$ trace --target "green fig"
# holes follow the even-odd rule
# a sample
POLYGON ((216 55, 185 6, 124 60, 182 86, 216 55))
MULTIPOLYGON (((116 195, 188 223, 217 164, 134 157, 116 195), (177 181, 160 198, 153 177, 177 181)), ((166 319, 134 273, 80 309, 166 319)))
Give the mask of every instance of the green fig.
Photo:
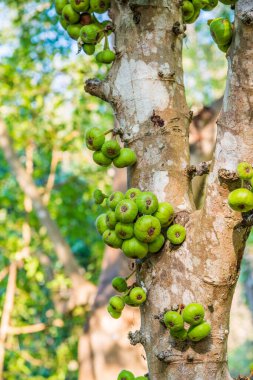
POLYGON ((181 5, 182 9, 183 17, 184 22, 188 22, 186 21, 191 18, 194 14, 194 7, 192 3, 190 1, 186 0, 182 2, 182 7, 181 5))
POLYGON ((107 200, 107 206, 113 210, 115 210, 116 207, 120 201, 124 200, 124 198, 125 198, 123 193, 119 191, 118 191, 111 193, 107 200))
POLYGON ((204 322, 196 326, 191 326, 188 331, 188 338, 193 341, 196 342, 197 342, 205 338, 210 334, 211 330, 211 325, 206 322, 204 322))
POLYGON ((217 45, 219 49, 220 50, 225 53, 227 52, 231 44, 232 43, 229 43, 225 45, 217 45))
POLYGON ((69 25, 66 20, 62 17, 61 18, 60 16, 59 21, 62 27, 63 27, 66 31, 69 25))
POLYGON ((249 190, 244 188, 240 188, 235 190, 230 193, 228 199, 228 203, 231 208, 236 211, 243 212, 247 212, 253 209, 253 193, 249 190))
POLYGON ((134 259, 141 259, 145 257, 147 255, 148 251, 148 244, 141 242, 137 239, 134 236, 133 238, 126 240, 123 241, 122 248, 123 253, 128 257, 134 259))
POLYGON ((138 213, 138 209, 136 203, 133 201, 129 199, 124 199, 118 203, 115 209, 115 212, 117 220, 123 223, 130 223, 134 221, 138 213))
POLYGON ((237 167, 237 173, 239 178, 243 180, 250 180, 253 176, 253 170, 252 165, 246 162, 240 162, 237 167))
POLYGON ((114 229, 116 225, 117 221, 115 214, 115 212, 113 211, 108 211, 106 214, 106 223, 109 229, 114 229))
POLYGON ((186 235, 186 231, 184 227, 182 225, 178 224, 173 224, 167 231, 167 237, 170 242, 175 245, 177 245, 182 244, 185 239, 186 235))
POLYGON ((105 13, 110 7, 110 0, 90 0, 90 7, 91 11, 100 14, 105 13))
POLYGON ((184 321, 190 324, 191 325, 197 325, 203 322, 204 317, 205 313, 204 307, 200 304, 196 303, 192 303, 188 305, 183 309, 183 311, 182 316, 184 321))
POLYGON ((226 5, 235 5, 237 0, 219 0, 220 2, 226 5))
POLYGON ((147 380, 147 377, 145 376, 139 376, 134 379, 136 380, 147 380))
POLYGON ((195 22, 198 18, 200 14, 200 9, 195 9, 193 16, 186 21, 187 24, 191 24, 195 22))
POLYGON ((100 215, 97 218, 95 223, 96 227, 97 230, 100 235, 104 235, 103 234, 108 228, 106 222, 106 215, 105 213, 100 215))
POLYGON ((136 200, 137 197, 140 193, 141 195, 141 190, 140 190, 137 188, 130 188, 125 194, 125 198, 127 199, 136 200))
POLYGON ((159 220, 162 227, 166 227, 173 222, 174 212, 173 206, 169 203, 165 202, 162 202, 158 204, 158 208, 156 212, 154 214, 155 217, 159 220))
POLYGON ((93 55, 95 52, 95 47, 96 49, 95 45, 91 44, 84 44, 82 47, 84 52, 88 55, 93 55))
POLYGON ((175 332, 183 329, 184 327, 184 321, 182 317, 178 312, 174 311, 169 311, 164 314, 163 319, 166 326, 168 328, 172 331, 175 332))
POLYGON ((117 236, 123 240, 130 239, 134 234, 134 227, 133 223, 126 224, 119 222, 118 222, 115 227, 115 231, 117 235, 117 236))
POLYGON ((143 304, 146 300, 146 293, 144 289, 140 287, 135 287, 130 291, 129 295, 130 299, 134 304, 139 305, 143 304))
POLYGON ((80 35, 80 31, 82 27, 82 25, 80 24, 72 24, 67 27, 67 31, 69 35, 72 39, 76 40, 78 39, 80 35))
POLYGON ((151 253, 156 253, 160 251, 164 244, 165 240, 164 236, 161 234, 159 235, 158 235, 154 241, 148 244, 148 252, 151 253))
POLYGON ((95 44, 98 42, 100 31, 101 33, 101 28, 96 24, 87 24, 89 25, 85 25, 81 28, 80 35, 80 36, 83 42, 87 44, 95 44))
POLYGON ((118 312, 112 308, 112 307, 110 304, 107 306, 107 310, 109 314, 110 314, 112 318, 116 319, 120 318, 121 314, 121 312, 118 312))
POLYGON ((154 213, 157 211, 158 207, 158 200, 156 196, 151 192, 143 192, 137 196, 136 201, 137 206, 140 213, 149 215, 154 213))
POLYGON ((122 297, 118 296, 114 296, 110 298, 109 303, 114 310, 118 312, 120 312, 124 309, 125 305, 125 303, 122 297))
POLYGON ((120 153, 120 148, 121 150, 119 143, 115 140, 109 140, 104 143, 101 149, 104 155, 110 158, 114 158, 118 156, 120 153))
POLYGON ((80 17, 79 23, 84 26, 93 23, 92 17, 90 13, 89 12, 85 12, 81 14, 80 17))
POLYGON ((232 39, 233 33, 232 25, 230 21, 226 18, 216 18, 211 21, 209 26, 210 28, 211 35, 216 44, 224 46, 225 45, 230 44, 232 39))
POLYGON ((98 62, 108 64, 112 63, 115 59, 116 58, 116 54, 111 50, 110 49, 107 49, 103 50, 99 56, 99 58, 98 62))
POLYGON ((102 55, 103 57, 102 53, 104 53, 102 51, 100 52, 96 55, 96 61, 99 63, 103 63, 102 60, 102 55))
POLYGON ((55 0, 55 6, 56 12, 60 15, 61 15, 64 7, 68 4, 68 0, 55 0))
POLYGON ((101 166, 107 167, 108 166, 111 164, 112 160, 104 155, 101 151, 95 151, 93 154, 93 158, 94 162, 101 166))
POLYGON ((129 148, 122 148, 120 151, 120 153, 113 161, 114 166, 118 168, 121 168, 134 165, 136 163, 137 159, 135 152, 129 148))
POLYGON ((130 299, 129 295, 125 295, 124 297, 124 301, 126 305, 128 305, 132 307, 138 307, 139 305, 135 303, 130 299))
POLYGON ((214 9, 218 4, 218 0, 208 0, 208 4, 204 5, 202 8, 202 10, 206 11, 210 11, 214 9))
POLYGON ((70 24, 75 24, 79 22, 80 17, 79 13, 78 13, 72 8, 70 4, 66 4, 68 5, 65 5, 62 11, 62 17, 70 24))
POLYGON ((181 341, 185 341, 187 339, 188 335, 187 330, 183 329, 182 330, 176 331, 174 331, 170 330, 170 332, 171 336, 177 340, 181 341))
POLYGON ((122 370, 119 374, 117 380, 135 380, 135 378, 132 372, 126 370, 122 370))
POLYGON ((107 198, 107 197, 100 189, 96 189, 93 194, 93 198, 94 198, 96 204, 102 204, 105 198, 107 198))
POLYGON ((99 128, 93 127, 89 129, 88 129, 85 136, 86 144, 88 148, 89 149, 95 151, 99 151, 102 147, 105 141, 105 137, 103 132, 99 129, 99 128))
POLYGON ((125 279, 121 277, 115 277, 114 279, 113 277, 112 283, 112 287, 117 291, 121 293, 124 292, 128 289, 127 283, 125 279))
POLYGON ((146 243, 150 243, 152 242, 157 238, 161 231, 161 226, 159 221, 156 217, 149 215, 145 215, 137 219, 134 225, 134 234, 137 239, 141 241, 146 243))
POLYGON ((103 234, 103 241, 109 246, 113 248, 121 248, 122 244, 122 240, 117 236, 114 230, 107 229, 103 234))
POLYGON ((84 12, 88 10, 90 5, 89 2, 89 0, 70 0, 70 3, 73 9, 77 12, 84 12))

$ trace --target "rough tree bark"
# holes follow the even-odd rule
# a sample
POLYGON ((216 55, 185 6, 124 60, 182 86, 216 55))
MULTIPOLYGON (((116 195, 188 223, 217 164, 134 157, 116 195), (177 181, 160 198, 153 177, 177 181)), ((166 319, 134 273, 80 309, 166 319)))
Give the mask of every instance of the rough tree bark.
POLYGON ((190 180, 185 172, 189 163, 189 151, 188 130, 191 114, 186 104, 183 82, 183 72, 181 58, 183 28, 179 0, 133 0, 113 2, 111 15, 115 24, 117 58, 106 81, 87 80, 86 91, 111 103, 121 127, 124 141, 135 150, 138 156, 137 166, 129 173, 129 185, 137 186, 142 190, 155 191, 160 201, 167 200, 175 205, 178 220, 187 226, 187 239, 181 247, 174 249, 167 243, 161 253, 146 260, 139 269, 138 278, 145 286, 148 292, 147 302, 141 309, 141 328, 139 338, 145 349, 151 380, 179 380, 183 376, 190 380, 231 380, 227 365, 227 338, 229 330, 229 317, 232 298, 249 229, 241 221, 241 215, 230 210, 227 204, 228 192, 238 184, 234 172, 239 161, 246 160, 252 162, 252 144, 253 138, 252 119, 253 99, 252 95, 253 77, 253 16, 251 0, 239 0, 236 7, 235 35, 228 56, 229 70, 222 111, 218 123, 218 133, 216 147, 208 181, 206 198, 203 207, 196 211, 192 196, 190 180), (201 302, 205 307, 207 320, 212 324, 212 335, 201 343, 187 345, 175 343, 155 316, 176 304, 187 304, 193 301, 201 302))

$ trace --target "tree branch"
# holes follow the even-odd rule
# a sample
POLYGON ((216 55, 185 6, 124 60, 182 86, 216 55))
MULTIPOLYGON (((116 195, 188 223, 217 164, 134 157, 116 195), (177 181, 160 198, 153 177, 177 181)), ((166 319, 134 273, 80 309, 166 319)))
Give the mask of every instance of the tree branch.
POLYGON ((108 82, 106 81, 102 81, 98 79, 94 78, 95 79, 88 79, 85 83, 85 88, 84 86, 85 91, 91 95, 95 96, 105 101, 109 102, 110 100, 110 87, 108 82))
POLYGON ((59 162, 61 157, 61 153, 55 150, 53 150, 52 155, 51 163, 50 167, 50 171, 46 185, 44 190, 43 199, 44 204, 47 205, 50 199, 51 192, 54 186, 56 173, 57 166, 59 162))

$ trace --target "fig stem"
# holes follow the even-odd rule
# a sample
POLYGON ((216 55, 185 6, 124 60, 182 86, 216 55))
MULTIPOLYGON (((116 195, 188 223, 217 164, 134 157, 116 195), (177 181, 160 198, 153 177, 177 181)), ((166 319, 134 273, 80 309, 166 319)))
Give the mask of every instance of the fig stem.
POLYGON ((134 273, 136 273, 136 269, 131 273, 129 273, 131 274, 126 277, 125 278, 126 281, 131 278, 134 273))
POLYGON ((105 132, 104 131, 104 135, 106 135, 112 132, 113 132, 113 128, 111 129, 110 129, 105 132))

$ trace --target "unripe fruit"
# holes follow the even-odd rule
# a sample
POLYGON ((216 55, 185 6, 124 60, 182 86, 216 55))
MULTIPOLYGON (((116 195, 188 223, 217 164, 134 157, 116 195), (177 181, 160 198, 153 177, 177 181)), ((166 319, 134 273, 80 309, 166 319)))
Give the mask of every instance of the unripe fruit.
POLYGON ((94 198, 96 204, 102 204, 104 200, 106 197, 105 193, 104 195, 103 193, 100 189, 96 189, 93 194, 93 198, 94 198))
POLYGON ((97 24, 90 24, 82 27, 80 32, 80 36, 83 42, 89 44, 96 44, 98 40, 99 36, 99 31, 100 33, 101 29, 97 24))
POLYGON ((130 258, 137 259, 137 258, 141 259, 145 257, 147 255, 148 251, 148 244, 141 242, 137 239, 134 237, 132 238, 124 241, 122 245, 122 250, 125 255, 130 258))
POLYGON ((192 17, 194 13, 194 7, 192 3, 190 1, 186 0, 187 1, 183 1, 182 5, 182 9, 183 17, 184 21, 186 21, 192 17))
POLYGON ((253 170, 252 165, 246 162, 240 162, 237 167, 237 173, 239 178, 244 180, 248 180, 252 178, 253 176, 253 170))
POLYGON ((100 52, 96 55, 96 60, 98 63, 102 63, 102 55, 103 57, 102 53, 104 53, 102 51, 100 52))
POLYGON ((125 305, 125 303, 122 297, 118 296, 114 296, 110 298, 109 303, 114 310, 118 312, 120 312, 124 309, 125 305))
POLYGON ((165 313, 163 317, 166 327, 170 329, 171 331, 175 332, 183 329, 184 327, 184 321, 182 317, 178 312, 174 311, 169 311, 165 313))
POLYGON ((121 314, 121 312, 118 312, 112 308, 113 307, 109 304, 107 307, 107 310, 108 312, 111 316, 112 317, 115 319, 116 319, 120 318, 121 314))
POLYGON ((184 321, 192 325, 197 325, 201 323, 202 323, 203 319, 204 319, 205 311, 202 305, 197 303, 194 303, 187 305, 183 310, 182 316, 184 321))
POLYGON ((195 9, 193 16, 186 21, 187 24, 191 24, 195 22, 199 16, 200 14, 200 9, 195 9))
POLYGON ((136 200, 137 197, 140 193, 141 195, 141 190, 140 190, 137 188, 130 188, 125 194, 125 198, 127 199, 136 200))
POLYGON ((79 22, 80 17, 79 13, 78 13, 72 8, 70 4, 66 4, 62 11, 62 17, 70 24, 75 24, 79 22))
POLYGON ((208 0, 192 0, 192 3, 194 7, 195 11, 198 10, 202 9, 205 5, 208 5, 208 0))
POLYGON ((101 149, 104 155, 110 158, 114 158, 118 156, 120 152, 120 148, 121 150, 119 143, 115 140, 109 140, 104 143, 101 149))
POLYGON ((114 279, 113 277, 112 283, 112 287, 117 291, 121 293, 124 292, 128 289, 127 283, 125 279, 121 277, 115 277, 114 279))
POLYGON ((210 11, 215 8, 218 4, 218 0, 208 0, 208 4, 204 5, 204 7, 202 9, 205 11, 210 11))
POLYGON ((125 304, 130 306, 133 307, 138 307, 139 305, 135 303, 130 299, 129 295, 125 295, 127 296, 124 296, 124 300, 125 304))
POLYGON ((113 248, 121 248, 122 244, 122 240, 117 236, 114 230, 111 230, 107 229, 103 234, 103 241, 108 245, 113 248))
POLYGON ((80 17, 79 23, 83 25, 84 27, 84 25, 88 25, 92 23, 93 22, 91 14, 89 12, 85 12, 81 14, 80 17))
POLYGON ((100 129, 95 127, 96 128, 91 128, 87 130, 85 137, 87 147, 91 150, 96 151, 100 150, 105 141, 105 137, 103 133, 100 129))
POLYGON ((136 203, 138 207, 138 209, 140 213, 149 215, 154 213, 157 211, 158 207, 158 200, 156 196, 151 192, 142 192, 136 199, 136 203))
POLYGON ((92 11, 93 12, 101 14, 105 12, 109 9, 110 5, 110 0, 90 0, 90 8, 92 11))
POLYGON ((152 253, 156 253, 159 252, 164 244, 165 240, 164 236, 161 233, 153 242, 148 244, 148 252, 152 253))
POLYGON ((137 159, 135 152, 129 148, 122 148, 118 157, 114 158, 113 163, 115 167, 120 168, 121 168, 134 165, 136 163, 137 159))
POLYGON ((217 18, 213 20, 212 20, 209 26, 210 26, 210 31, 213 39, 218 45, 222 45, 223 46, 228 44, 231 42, 233 34, 232 26, 229 20, 225 18, 217 18))
POLYGON ((88 55, 93 55, 95 51, 95 45, 91 44, 84 44, 82 47, 84 52, 88 55))
POLYGON ((68 0, 55 0, 55 6, 56 12, 60 15, 61 15, 64 7, 68 4, 68 0))
POLYGON ((136 380, 147 380, 147 377, 145 376, 139 376, 134 379, 136 380))
POLYGON ((227 52, 231 44, 232 43, 229 43, 225 45, 217 45, 219 49, 220 50, 225 53, 227 52))
POLYGON ((104 155, 101 151, 97 151, 93 153, 93 158, 94 162, 101 166, 107 167, 108 166, 111 164, 112 160, 104 155))
POLYGON ((237 0, 219 0, 220 2, 226 5, 235 5, 235 4, 237 0))
POLYGON ((136 287, 132 289, 129 294, 130 300, 137 305, 139 305, 143 304, 146 300, 146 293, 143 288, 139 287, 136 287))
POLYGON ((115 225, 116 227, 117 220, 115 214, 115 212, 113 211, 108 211, 106 214, 106 223, 109 229, 114 229, 115 225))
POLYGON ((205 338, 210 334, 211 330, 211 325, 206 322, 204 322, 196 326, 191 326, 188 331, 188 338, 193 341, 196 342, 197 342, 205 338))
POLYGON ((84 12, 88 10, 89 8, 89 0, 70 0, 70 3, 73 9, 78 12, 84 12))
POLYGON ((188 335, 187 330, 183 329, 178 331, 173 331, 171 330, 170 332, 171 336, 177 340, 181 341, 185 341, 187 339, 188 335))
POLYGON ((82 25, 80 24, 72 24, 67 27, 67 31, 69 35, 72 39, 76 40, 78 39, 80 35, 80 31, 82 27, 82 25))
POLYGON ((167 237, 170 242, 175 245, 177 245, 182 244, 185 239, 186 235, 186 231, 184 227, 182 225, 178 224, 173 224, 167 231, 167 237))
POLYGON ((228 203, 231 208, 236 211, 243 212, 247 212, 253 209, 253 193, 247 189, 243 188, 240 188, 235 190, 230 193, 228 199, 228 203))
POLYGON ((118 222, 115 227, 115 231, 118 237, 124 240, 129 239, 134 235, 134 227, 133 223, 127 224, 123 224, 125 223, 118 222))
POLYGON ((172 223, 174 215, 174 211, 173 207, 170 203, 164 202, 162 202, 158 204, 158 208, 154 215, 160 222, 161 226, 163 227, 167 226, 172 223))
POLYGON ((153 216, 149 215, 144 215, 138 219, 134 225, 134 234, 137 239, 141 241, 146 243, 150 243, 154 241, 157 238, 161 231, 161 226, 159 220, 153 216))
POLYGON ((97 230, 100 235, 104 235, 103 234, 108 228, 106 222, 106 215, 105 213, 100 215, 97 218, 95 223, 96 227, 97 230))
POLYGON ((103 50, 99 56, 99 58, 98 62, 108 64, 112 63, 115 59, 116 57, 115 53, 109 49, 104 49, 106 50, 103 50))
POLYGON ((107 206, 113 210, 115 210, 115 209, 119 202, 123 200, 125 198, 123 193, 119 191, 118 191, 111 193, 107 201, 107 206))
POLYGON ((66 30, 67 30, 67 29, 69 25, 69 24, 62 16, 61 18, 60 16, 59 21, 62 27, 66 30))
POLYGON ((132 372, 126 370, 122 370, 118 376, 117 380, 135 380, 135 378, 132 372))
POLYGON ((133 201, 129 199, 126 199, 119 202, 116 207, 115 212, 117 220, 123 223, 130 223, 134 221, 138 213, 138 209, 136 203, 133 201))

